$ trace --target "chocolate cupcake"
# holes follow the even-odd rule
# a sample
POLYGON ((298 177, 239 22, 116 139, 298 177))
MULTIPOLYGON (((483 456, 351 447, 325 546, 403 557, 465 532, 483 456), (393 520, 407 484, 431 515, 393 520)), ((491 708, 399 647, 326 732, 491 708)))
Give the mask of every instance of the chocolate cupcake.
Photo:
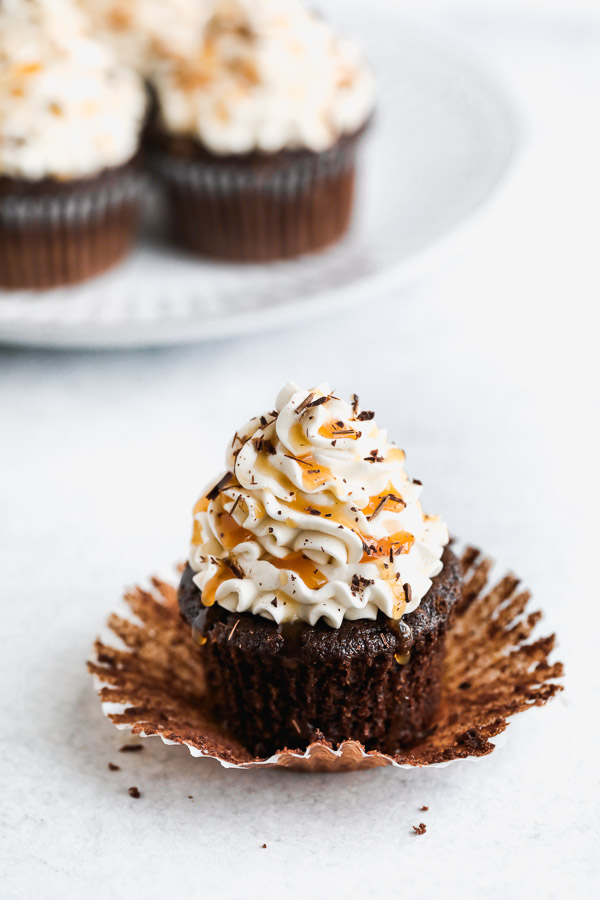
POLYGON ((152 76, 158 110, 148 138, 149 156, 153 169, 165 188, 175 240, 193 252, 215 258, 238 261, 262 261, 290 257, 321 249, 337 241, 349 226, 353 204, 356 152, 373 107, 373 77, 354 44, 338 37, 324 21, 295 0, 213 0, 205 6, 206 15, 194 52, 164 60, 152 76))
POLYGON ((111 54, 89 36, 84 19, 68 0, 41 0, 35 3, 15 0, 0 9, 0 266, 0 286, 11 288, 46 288, 81 281, 112 266, 128 252, 135 234, 140 191, 137 157, 146 101, 143 84, 137 75, 117 64, 111 54))
POLYGON ((424 515, 419 502, 420 482, 410 480, 403 469, 404 455, 375 424, 373 412, 359 410, 357 397, 350 406, 322 385, 309 392, 290 383, 279 395, 275 411, 253 419, 235 435, 227 455, 227 471, 204 494, 195 506, 191 553, 179 589, 180 611, 192 628, 203 659, 215 714, 254 754, 304 746, 319 735, 336 744, 348 739, 358 740, 368 748, 394 752, 421 739, 431 726, 439 699, 446 636, 461 590, 460 567, 448 545, 448 528, 436 517, 424 515))

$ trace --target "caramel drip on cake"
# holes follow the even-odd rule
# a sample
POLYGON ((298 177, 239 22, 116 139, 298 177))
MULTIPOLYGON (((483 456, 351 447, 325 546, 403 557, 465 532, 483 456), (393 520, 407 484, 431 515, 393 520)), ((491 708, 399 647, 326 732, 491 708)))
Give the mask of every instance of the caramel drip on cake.
POLYGON ((297 552, 280 559, 276 558, 269 558, 270 564, 276 568, 282 570, 289 570, 297 574, 308 588, 312 590, 317 589, 324 585, 327 581, 326 576, 319 570, 314 562, 300 552, 297 552))
POLYGON ((218 515, 217 537, 224 549, 229 550, 246 541, 254 541, 255 537, 252 533, 238 524, 230 513, 223 512, 218 515))

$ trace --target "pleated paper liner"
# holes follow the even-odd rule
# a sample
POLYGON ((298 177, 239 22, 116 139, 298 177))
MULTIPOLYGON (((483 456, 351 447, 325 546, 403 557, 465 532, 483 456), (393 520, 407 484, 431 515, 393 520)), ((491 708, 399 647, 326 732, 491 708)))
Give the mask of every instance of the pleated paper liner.
POLYGON ((206 688, 201 660, 189 627, 179 617, 176 586, 153 578, 151 591, 137 587, 124 596, 131 616, 110 615, 108 625, 116 640, 112 642, 95 641, 94 658, 87 667, 95 677, 104 712, 116 726, 141 736, 159 735, 165 743, 185 744, 193 755, 211 757, 228 767, 282 766, 303 771, 345 771, 389 765, 403 767, 447 764, 454 760, 480 757, 494 751, 493 740, 505 730, 508 718, 533 706, 542 706, 563 688, 555 681, 563 675, 563 664, 549 661, 556 635, 535 638, 531 635, 543 614, 530 610, 530 592, 519 589, 519 580, 509 573, 489 587, 491 560, 472 547, 464 549, 461 559, 464 575, 463 598, 448 637, 442 698, 435 722, 428 737, 410 750, 392 756, 366 749, 358 742, 349 740, 336 747, 320 738, 304 749, 285 749, 266 759, 256 758, 205 712, 204 701, 206 688))

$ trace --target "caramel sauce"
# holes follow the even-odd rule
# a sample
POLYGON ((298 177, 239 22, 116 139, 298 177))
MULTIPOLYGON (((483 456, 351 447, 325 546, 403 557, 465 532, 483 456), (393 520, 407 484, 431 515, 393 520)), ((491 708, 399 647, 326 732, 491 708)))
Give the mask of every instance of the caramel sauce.
POLYGON ((369 498, 369 503, 361 511, 367 517, 373 514, 378 507, 380 513, 384 511, 396 512, 400 512, 405 506, 404 502, 398 502, 387 495, 392 494, 397 497, 397 490, 392 484, 388 482, 387 486, 381 494, 369 498), (379 505, 384 498, 386 498, 384 503, 379 507, 379 505))
POLYGON ((209 501, 207 497, 201 497, 196 503, 193 508, 193 516, 200 512, 204 512, 208 510, 209 505, 209 501))
POLYGON ((193 528, 191 542, 192 544, 197 545, 201 544, 203 541, 203 533, 201 523, 194 519, 193 524, 193 528))
POLYGON ((203 589, 201 595, 202 604, 207 607, 214 605, 217 591, 220 585, 226 581, 233 579, 235 576, 229 567, 224 562, 220 561, 218 570, 212 578, 207 583, 203 589))
POLYGON ((395 653, 394 656, 395 661, 400 665, 405 665, 409 662, 410 658, 410 652, 405 653, 395 653))
POLYGON ((231 515, 226 512, 222 512, 217 519, 218 524, 217 529, 217 534, 220 542, 226 550, 230 550, 242 542, 255 539, 251 532, 239 525, 231 515))
POLYGON ((296 552, 282 559, 276 558, 269 558, 269 561, 275 568, 283 570, 289 570, 298 574, 308 588, 312 590, 317 589, 325 584, 327 580, 324 574, 318 570, 316 564, 301 552, 296 552))
POLYGON ((337 424, 337 422, 330 420, 323 424, 318 431, 319 435, 328 439, 343 439, 357 440, 360 432, 353 429, 349 426, 345 424, 341 426, 337 424))
POLYGON ((309 453, 300 457, 302 470, 302 476, 303 486, 308 490, 313 490, 321 487, 333 478, 332 472, 328 467, 317 464, 313 454, 309 453))
POLYGON ((360 562, 366 562, 373 561, 373 557, 383 558, 384 559, 389 558, 392 551, 394 555, 409 553, 414 543, 414 536, 407 532, 401 531, 390 535, 380 540, 376 540, 363 537, 363 540, 369 549, 370 553, 365 552, 360 562))

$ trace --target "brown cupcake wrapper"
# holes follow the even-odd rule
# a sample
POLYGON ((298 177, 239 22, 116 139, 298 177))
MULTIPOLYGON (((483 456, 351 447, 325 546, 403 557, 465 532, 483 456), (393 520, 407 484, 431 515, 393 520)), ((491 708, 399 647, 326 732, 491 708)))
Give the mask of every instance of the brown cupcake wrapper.
POLYGON ((223 260, 249 262, 288 258, 323 249, 340 239, 349 226, 353 206, 356 152, 360 134, 339 142, 332 148, 321 153, 277 153, 267 162, 237 162, 227 158, 222 161, 215 157, 182 158, 161 149, 150 152, 150 166, 166 189, 170 210, 173 234, 177 242, 197 254, 223 260))
POLYGON ((0 287, 12 289, 43 289, 80 282, 111 267, 128 253, 134 240, 141 199, 143 178, 134 165, 128 164, 120 169, 110 170, 91 179, 61 184, 32 184, 16 181, 13 190, 4 183, 0 192, 0 287))
POLYGON ((555 635, 529 640, 542 614, 529 611, 530 592, 519 590, 519 580, 507 574, 491 587, 487 586, 492 562, 474 548, 465 548, 461 561, 465 578, 460 607, 445 642, 447 647, 441 701, 430 734, 410 750, 392 755, 366 750, 358 741, 348 740, 337 747, 318 739, 305 748, 290 750, 284 748, 267 758, 257 758, 226 732, 221 723, 212 717, 207 699, 202 661, 187 624, 179 618, 176 587, 154 578, 152 591, 135 588, 126 595, 127 615, 111 615, 108 623, 113 636, 110 642, 98 640, 88 670, 94 675, 104 712, 116 726, 142 736, 159 735, 165 743, 185 744, 193 755, 215 758, 226 767, 280 766, 305 771, 343 771, 380 766, 408 767, 446 764, 455 760, 481 757, 492 752, 510 717, 533 706, 543 705, 563 688, 555 680, 563 675, 562 663, 548 661, 555 642, 555 635), (121 647, 114 647, 114 634, 120 639, 121 647))

